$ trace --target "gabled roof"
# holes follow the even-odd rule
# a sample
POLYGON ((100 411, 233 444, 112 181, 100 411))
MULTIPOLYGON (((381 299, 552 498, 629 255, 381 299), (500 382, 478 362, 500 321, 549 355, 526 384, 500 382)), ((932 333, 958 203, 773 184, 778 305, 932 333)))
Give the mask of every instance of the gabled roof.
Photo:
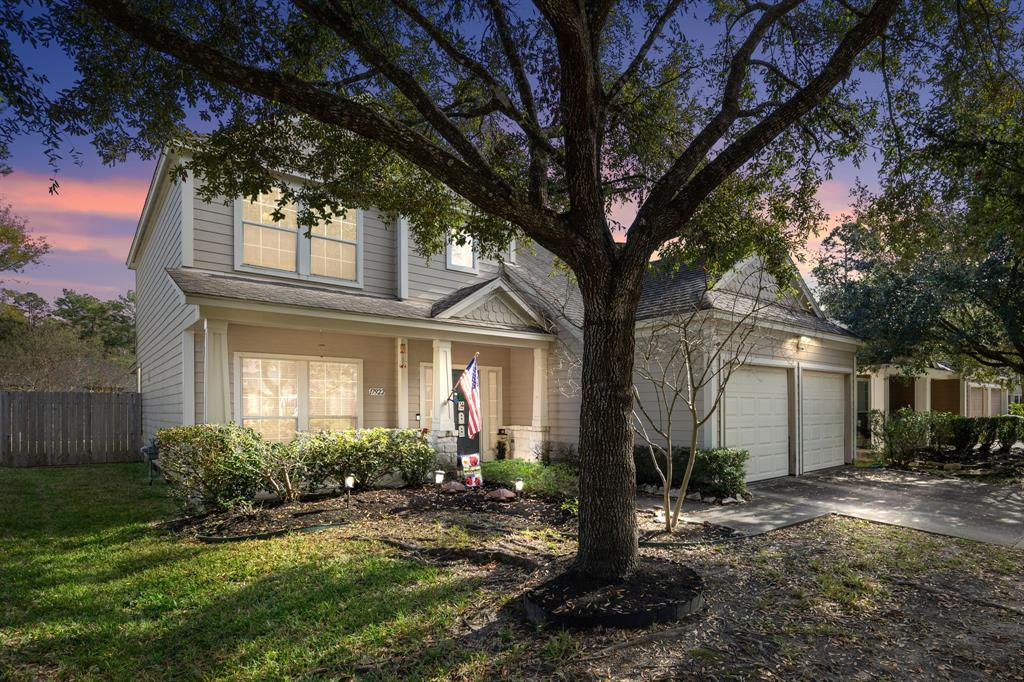
POLYGON ((501 276, 485 282, 466 287, 434 303, 431 314, 437 319, 471 319, 515 325, 517 321, 526 327, 545 328, 547 324, 543 316, 536 310, 501 276))
MULTIPOLYGON (((750 261, 744 261, 708 291, 707 274, 702 268, 684 265, 676 269, 652 267, 646 275, 636 317, 641 321, 672 315, 687 314, 697 309, 743 314, 757 303, 757 299, 729 289, 742 280, 735 272, 750 265, 750 261)), ((579 290, 569 273, 553 266, 553 257, 540 249, 535 255, 521 251, 517 255, 517 266, 507 268, 511 281, 518 287, 524 288, 551 317, 568 322, 571 327, 582 328, 583 304, 579 290)), ((763 308, 757 318, 766 321, 794 326, 811 332, 853 337, 847 329, 830 321, 820 312, 809 290, 801 278, 799 296, 763 308)))

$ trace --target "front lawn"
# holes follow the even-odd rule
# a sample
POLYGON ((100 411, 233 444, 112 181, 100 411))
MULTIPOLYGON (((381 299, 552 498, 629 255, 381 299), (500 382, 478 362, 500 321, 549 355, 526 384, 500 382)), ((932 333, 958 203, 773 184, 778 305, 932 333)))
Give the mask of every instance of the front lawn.
POLYGON ((227 544, 200 544, 186 532, 172 533, 162 525, 176 514, 161 485, 146 486, 140 465, 0 471, 0 679, 307 678, 415 679, 584 678, 924 678, 972 679, 1024 676, 1024 553, 834 516, 753 539, 693 547, 648 549, 692 565, 707 577, 708 612, 685 622, 643 631, 557 633, 523 624, 516 604, 530 570, 500 560, 499 552, 540 560, 574 550, 566 529, 538 526, 535 518, 490 514, 466 506, 363 520, 318 532, 227 544), (464 558, 427 549, 488 550, 464 558))

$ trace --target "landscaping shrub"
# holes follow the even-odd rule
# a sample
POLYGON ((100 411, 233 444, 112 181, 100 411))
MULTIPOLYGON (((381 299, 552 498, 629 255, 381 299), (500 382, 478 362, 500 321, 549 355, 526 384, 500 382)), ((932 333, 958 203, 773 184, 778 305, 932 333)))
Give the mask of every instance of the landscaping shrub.
MULTIPOLYGON (((696 457, 688 491, 696 491, 706 496, 726 497, 746 493, 745 472, 745 464, 750 455, 746 450, 716 449, 714 450, 699 450, 696 457)), ((647 445, 639 445, 634 448, 634 455, 638 485, 662 485, 661 479, 651 460, 650 452, 647 445)), ((673 464, 672 487, 677 488, 681 485, 688 459, 688 449, 680 447, 673 450, 673 464)), ((663 472, 666 463, 664 453, 656 450, 659 465, 663 472)))
POLYGON ((524 492, 557 499, 570 500, 577 497, 579 493, 579 487, 577 469, 565 464, 548 464, 519 460, 498 460, 482 462, 483 477, 486 484, 493 484, 513 488, 516 479, 524 479, 524 492))
POLYGON ((1008 406, 1009 408, 1009 414, 1015 416, 1024 417, 1024 403, 1012 403, 1008 406))
POLYGON ((997 438, 1003 451, 1010 451, 1017 442, 1024 440, 1024 416, 1009 415, 998 418, 997 433, 997 438))
POLYGON ((999 417, 980 417, 975 419, 979 422, 979 443, 983 452, 987 454, 991 452, 994 444, 998 437, 999 417))
POLYGON ((931 419, 928 413, 917 412, 908 408, 902 408, 882 423, 880 436, 883 444, 885 457, 889 463, 899 466, 907 466, 917 457, 919 450, 928 447, 931 430, 931 419))
POLYGON ((186 504, 196 502, 205 509, 222 509, 253 500, 264 485, 265 462, 269 454, 269 444, 254 430, 233 424, 220 425, 194 425, 160 429, 156 435, 160 466, 174 496, 186 504))
POLYGON ((305 452, 293 441, 288 443, 273 443, 266 449, 261 468, 262 477, 270 491, 274 493, 284 502, 291 502, 298 499, 306 477, 306 469, 305 452))
POLYGON ((410 429, 371 428, 359 430, 331 431, 300 435, 296 445, 301 452, 307 476, 306 489, 321 487, 330 480, 341 483, 348 474, 353 474, 359 486, 370 488, 391 472, 398 471, 407 484, 420 484, 436 463, 436 453, 421 433, 410 429))
MULTIPOLYGON (((662 481, 652 460, 650 450, 647 444, 634 446, 634 457, 637 485, 651 485, 662 486, 662 481)), ((673 449, 673 471, 671 487, 680 487, 687 463, 689 449, 678 447, 673 449)), ((655 447, 655 455, 662 472, 664 473, 666 468, 666 457, 664 452, 655 447)))
POLYGON ((980 434, 980 424, 977 419, 963 416, 956 416, 951 421, 952 438, 951 443, 958 457, 962 459, 971 457, 973 454, 974 447, 978 442, 980 434))
POLYGON ((700 492, 702 496, 714 496, 719 498, 740 496, 747 492, 745 465, 750 456, 748 451, 738 449, 719 448, 698 451, 688 490, 700 492))
POLYGON ((409 485, 420 485, 426 480, 430 472, 435 468, 437 461, 436 452, 430 445, 425 435, 420 431, 409 429, 393 431, 394 445, 394 454, 397 459, 395 466, 400 472, 404 482, 409 485))

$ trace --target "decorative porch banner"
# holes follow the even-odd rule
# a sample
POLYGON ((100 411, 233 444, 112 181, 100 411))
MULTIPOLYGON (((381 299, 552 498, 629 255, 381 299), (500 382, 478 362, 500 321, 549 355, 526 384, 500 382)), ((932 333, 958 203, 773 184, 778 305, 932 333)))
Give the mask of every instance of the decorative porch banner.
POLYGON ((483 484, 482 475, 482 471, 479 454, 460 455, 460 463, 462 471, 463 483, 468 487, 481 487, 483 484))

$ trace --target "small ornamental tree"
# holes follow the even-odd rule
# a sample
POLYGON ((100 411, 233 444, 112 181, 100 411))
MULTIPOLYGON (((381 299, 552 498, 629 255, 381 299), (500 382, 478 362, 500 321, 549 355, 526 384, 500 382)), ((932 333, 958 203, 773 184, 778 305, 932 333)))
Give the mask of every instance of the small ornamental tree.
POLYGON ((1 49, 0 152, 6 138, 25 130, 41 133, 52 147, 64 133, 89 135, 109 162, 171 145, 189 153, 175 173, 195 173, 204 196, 248 196, 277 187, 283 201, 298 201, 300 223, 308 227, 349 207, 376 207, 392 217, 406 216, 419 246, 428 253, 471 239, 484 256, 500 255, 514 238, 528 238, 558 256, 576 274, 585 310, 579 447, 581 467, 577 570, 594 577, 619 578, 638 566, 632 449, 634 325, 641 285, 651 257, 669 241, 687 252, 687 260, 735 261, 738 251, 763 253, 770 268, 782 269, 787 249, 804 239, 817 214, 813 193, 838 158, 860 156, 870 140, 886 153, 896 147, 894 134, 875 135, 887 104, 913 110, 922 95, 955 73, 979 73, 996 50, 1002 58, 1017 17, 999 0, 775 0, 771 2, 599 1, 538 0, 513 6, 502 0, 292 0, 243 0, 221 3, 144 0, 46 0, 30 18, 8 6, 0 12, 4 40, 57 45, 73 59, 81 77, 54 97, 12 50, 1 49), (613 205, 632 203, 636 215, 620 225, 609 217, 613 205), (885 87, 860 85, 862 72, 882 72, 885 87), (758 213, 765 221, 735 221, 741 207, 758 213))
POLYGON ((645 445, 664 488, 663 503, 666 531, 671 532, 676 527, 696 462, 700 432, 720 407, 729 381, 755 355, 777 356, 788 349, 786 338, 758 325, 775 307, 790 302, 782 299, 788 296, 756 261, 733 273, 733 280, 716 287, 720 281, 705 275, 703 291, 689 310, 641 323, 637 333, 637 356, 635 367, 633 429, 645 445), (674 435, 681 421, 689 422, 688 456, 674 506, 670 495, 675 473, 672 453, 680 444, 675 441, 674 435))

